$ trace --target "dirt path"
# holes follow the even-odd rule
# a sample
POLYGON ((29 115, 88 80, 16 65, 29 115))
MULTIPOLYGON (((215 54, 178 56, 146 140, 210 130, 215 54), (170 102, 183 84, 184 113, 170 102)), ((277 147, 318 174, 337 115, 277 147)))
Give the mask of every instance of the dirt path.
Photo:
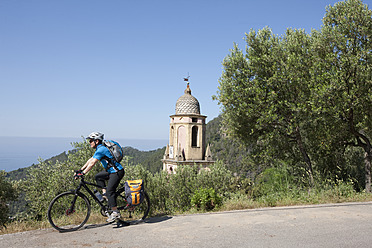
POLYGON ((64 233, 60 233, 52 229, 39 230, 13 234, 0 235, 0 248, 7 248, 20 247, 24 248, 36 247, 173 247, 297 247, 371 247, 372 241, 372 202, 365 203, 353 203, 287 207, 270 208, 203 214, 152 218, 143 223, 127 226, 118 226, 114 224, 89 225, 79 231, 64 233))

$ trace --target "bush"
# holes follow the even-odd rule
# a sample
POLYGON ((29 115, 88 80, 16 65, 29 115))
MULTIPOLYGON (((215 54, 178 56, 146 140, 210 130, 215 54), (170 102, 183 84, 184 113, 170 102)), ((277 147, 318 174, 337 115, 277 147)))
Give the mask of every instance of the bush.
POLYGON ((6 173, 5 171, 0 171, 0 230, 9 220, 9 210, 8 203, 11 201, 16 199, 18 195, 16 188, 13 184, 7 181, 5 177, 6 173))
MULTIPOLYGON (((26 194, 26 199, 28 203, 28 213, 31 218, 38 220, 46 217, 49 204, 54 197, 63 192, 76 188, 78 181, 73 179, 74 171, 81 168, 89 158, 93 155, 94 151, 87 142, 73 143, 76 150, 77 151, 68 155, 68 160, 63 162, 56 161, 56 163, 40 160, 38 166, 32 167, 22 187, 26 194)), ((93 170, 86 175, 87 181, 93 181, 95 173, 103 169, 96 165, 93 170)))
MULTIPOLYGON (((299 186, 294 181, 294 177, 289 173, 289 169, 285 165, 280 167, 273 167, 267 169, 259 175, 256 181, 256 184, 254 188, 254 194, 253 192, 255 198, 261 197, 268 196, 272 195, 273 193, 277 195, 280 194, 291 194, 291 190, 297 191, 299 186)), ((272 200, 269 201, 272 202, 272 200)))
MULTIPOLYGON (((228 196, 231 192, 238 191, 240 186, 239 182, 244 180, 237 180, 226 168, 222 163, 218 162, 208 169, 202 169, 195 166, 186 165, 178 169, 176 174, 169 174, 163 171, 155 174, 156 175, 146 174, 146 178, 137 173, 135 178, 145 179, 145 188, 150 197, 151 203, 151 214, 170 214, 189 210, 192 206, 191 201, 197 191, 202 188, 207 189, 213 189, 216 194, 221 195, 228 196)), ((126 167, 126 177, 131 177, 135 171, 144 170, 140 164, 136 166, 130 166, 126 167)))
POLYGON ((191 205, 196 207, 198 209, 209 211, 220 205, 222 202, 222 197, 221 197, 216 193, 214 189, 210 188, 206 189, 207 188, 201 188, 197 190, 196 191, 192 197, 191 201, 191 205))

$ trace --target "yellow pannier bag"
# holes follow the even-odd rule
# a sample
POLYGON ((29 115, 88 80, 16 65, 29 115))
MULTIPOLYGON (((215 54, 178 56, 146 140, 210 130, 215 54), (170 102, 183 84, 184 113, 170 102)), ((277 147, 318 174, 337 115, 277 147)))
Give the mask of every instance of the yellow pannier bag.
POLYGON ((142 179, 137 179, 139 180, 127 180, 124 185, 125 189, 125 191, 126 201, 127 201, 129 205, 133 205, 134 206, 139 204, 143 201, 144 197, 144 183, 142 179))

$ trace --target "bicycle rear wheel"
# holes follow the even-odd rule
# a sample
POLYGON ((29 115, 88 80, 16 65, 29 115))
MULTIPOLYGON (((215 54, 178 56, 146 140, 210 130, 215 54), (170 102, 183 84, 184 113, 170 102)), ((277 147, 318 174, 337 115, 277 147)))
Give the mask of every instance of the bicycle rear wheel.
POLYGON ((76 194, 73 192, 64 192, 54 198, 51 202, 48 209, 48 219, 51 225, 57 230, 61 232, 70 231, 74 231, 82 227, 87 221, 90 215, 91 208, 90 203, 86 196, 82 194, 76 194))
POLYGON ((117 199, 118 201, 118 206, 123 206, 125 203, 124 207, 119 207, 120 210, 124 210, 121 215, 123 220, 143 220, 148 216, 150 209, 150 200, 148 195, 145 191, 144 194, 144 198, 142 202, 138 205, 134 206, 127 206, 126 207, 127 203, 124 196, 120 194, 117 199))

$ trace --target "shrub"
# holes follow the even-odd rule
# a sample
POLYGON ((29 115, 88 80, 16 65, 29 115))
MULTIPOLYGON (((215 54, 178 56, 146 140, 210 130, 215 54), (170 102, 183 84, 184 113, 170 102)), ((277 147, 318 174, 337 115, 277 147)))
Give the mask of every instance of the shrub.
POLYGON ((213 209, 217 206, 219 206, 222 202, 222 197, 217 194, 214 189, 210 188, 206 189, 207 188, 199 188, 201 189, 196 190, 194 194, 191 199, 191 205, 197 207, 195 208, 200 209, 208 211, 213 209))
POLYGON ((293 189, 296 191, 299 186, 294 182, 294 178, 289 172, 288 167, 284 166, 279 167, 273 167, 267 169, 258 176, 254 190, 254 197, 256 198, 266 196, 273 194, 290 194, 293 189))
MULTIPOLYGON (((217 163, 206 170, 201 169, 196 166, 188 165, 179 167, 176 174, 169 174, 163 171, 153 175, 149 174, 144 178, 137 174, 136 178, 146 179, 145 180, 145 188, 150 197, 151 203, 151 214, 169 214, 187 211, 192 207, 191 200, 197 190, 201 188, 212 189, 219 195, 224 195, 224 199, 232 192, 239 191, 239 187, 241 187, 243 180, 237 180, 226 168, 222 163, 217 163)), ((140 165, 126 167, 126 177, 130 178, 134 171, 143 170, 145 169, 140 165)))
POLYGON ((9 210, 8 203, 11 201, 16 199, 18 194, 15 185, 7 181, 5 177, 6 173, 5 171, 0 171, 0 229, 8 222, 9 218, 8 219, 9 210))
MULTIPOLYGON (((81 168, 89 158, 93 155, 94 151, 89 145, 87 142, 73 144, 76 149, 76 152, 68 155, 68 160, 64 162, 57 161, 54 165, 51 162, 40 160, 39 165, 32 168, 27 176, 22 188, 26 193, 26 199, 28 202, 28 210, 30 217, 38 220, 45 218, 49 205, 49 204, 54 197, 63 192, 76 188, 78 181, 73 179, 74 171, 81 168)), ((93 181, 95 173, 103 169, 96 165, 93 170, 86 175, 87 181, 93 181)))

